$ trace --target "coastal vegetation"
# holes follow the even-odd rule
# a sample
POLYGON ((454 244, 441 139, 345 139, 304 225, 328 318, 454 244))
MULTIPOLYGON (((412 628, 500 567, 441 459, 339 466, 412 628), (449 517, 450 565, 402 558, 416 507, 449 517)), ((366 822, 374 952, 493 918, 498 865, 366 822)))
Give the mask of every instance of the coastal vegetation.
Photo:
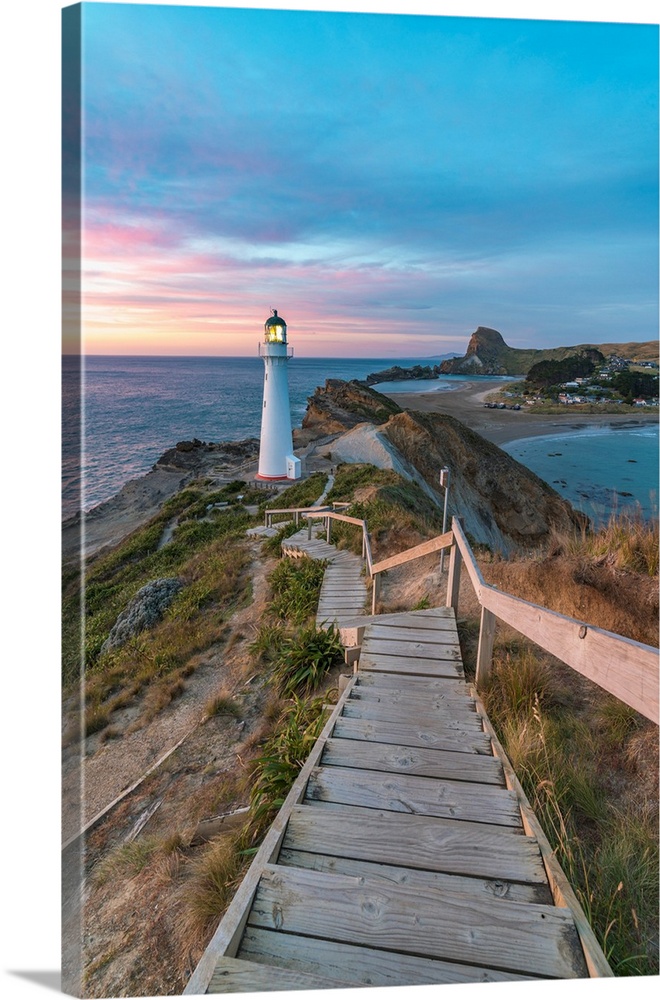
MULTIPOLYGON (((181 989, 185 970, 196 962, 275 814, 322 728, 328 706, 336 697, 336 670, 343 661, 343 648, 335 631, 316 628, 314 617, 325 565, 306 558, 294 561, 280 558, 267 576, 269 598, 250 639, 238 635, 236 645, 241 645, 240 671, 233 685, 227 681, 205 705, 205 725, 222 726, 222 719, 252 718, 252 733, 244 740, 234 766, 217 774, 214 769, 203 769, 202 780, 187 796, 179 822, 162 833, 119 844, 100 856, 92 871, 93 886, 100 896, 111 891, 114 901, 123 890, 133 893, 138 886, 143 899, 158 898, 164 913, 160 921, 145 920, 139 931, 152 949, 166 947, 177 992, 181 989), (212 836, 200 840, 198 819, 219 811, 230 820, 212 836), (162 920, 169 926, 167 945, 163 944, 162 920)), ((104 963, 97 958, 86 969, 86 988, 100 996, 99 977, 115 956, 110 950, 104 963)), ((162 992, 162 977, 154 987, 154 992, 162 992)))
MULTIPOLYGON (((320 473, 263 502, 255 515, 246 510, 244 500, 263 501, 263 492, 236 485, 224 494, 205 482, 194 483, 168 501, 159 515, 113 550, 91 561, 83 595, 69 577, 65 596, 73 619, 83 597, 88 610, 87 732, 109 740, 124 735, 121 709, 131 705, 129 728, 167 711, 172 699, 182 696, 200 664, 219 652, 218 683, 204 703, 195 735, 145 782, 140 806, 170 796, 169 811, 144 834, 126 840, 135 818, 126 804, 90 840, 93 912, 118 915, 122 898, 131 914, 124 928, 140 958, 127 970, 108 930, 105 948, 90 954, 85 987, 90 995, 112 995, 112 975, 120 978, 124 992, 178 993, 197 960, 322 727, 328 705, 335 699, 343 649, 335 632, 316 629, 314 617, 324 565, 307 559, 278 559, 277 545, 247 540, 246 528, 262 521, 265 507, 307 506, 320 496, 327 478, 320 473), (148 580, 174 576, 184 584, 159 623, 118 649, 101 652, 116 617, 148 580), (256 604, 258 573, 265 573, 265 598, 256 604), (148 974, 139 964, 150 954, 148 974), (134 912, 140 911, 138 944, 134 912)), ((494 676, 482 694, 491 720, 617 975, 657 974, 657 728, 503 626, 496 633, 494 676)), ((658 524, 619 516, 597 532, 587 526, 548 534, 542 547, 506 559, 482 545, 476 555, 485 578, 512 593, 643 641, 657 644, 658 524)), ((376 556, 382 558, 441 532, 442 512, 421 487, 390 470, 346 463, 337 466, 329 499, 349 503, 348 513, 367 519, 376 556)), ((383 612, 444 604, 445 578, 438 573, 437 555, 385 574, 381 596, 383 612)), ((461 587, 459 632, 467 670, 473 669, 479 625, 478 608, 465 578, 461 587)), ((333 523, 336 544, 360 551, 361 533, 350 524, 333 523)), ((66 677, 75 678, 76 644, 69 645, 66 677)))

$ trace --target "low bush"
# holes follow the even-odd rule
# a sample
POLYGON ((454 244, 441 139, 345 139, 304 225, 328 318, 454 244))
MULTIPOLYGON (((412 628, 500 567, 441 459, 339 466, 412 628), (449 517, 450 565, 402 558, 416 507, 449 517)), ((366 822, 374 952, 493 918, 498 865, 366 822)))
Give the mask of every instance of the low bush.
POLYGON ((274 663, 273 674, 278 689, 282 695, 308 694, 317 689, 331 668, 342 662, 344 649, 339 633, 333 628, 328 629, 320 628, 313 623, 299 629, 292 635, 284 639, 274 663))

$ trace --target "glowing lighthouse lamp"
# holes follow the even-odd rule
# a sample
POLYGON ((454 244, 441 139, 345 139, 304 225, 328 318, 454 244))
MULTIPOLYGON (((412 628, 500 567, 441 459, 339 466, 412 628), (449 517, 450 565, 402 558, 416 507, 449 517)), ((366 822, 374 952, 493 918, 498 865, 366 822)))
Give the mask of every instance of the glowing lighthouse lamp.
POLYGON ((287 363, 292 355, 287 344, 287 330, 285 321, 278 315, 277 310, 272 310, 272 316, 266 321, 264 343, 259 345, 259 353, 264 362, 264 387, 259 462, 257 479, 266 480, 299 479, 301 475, 301 462, 293 453, 293 447, 288 384, 287 363))

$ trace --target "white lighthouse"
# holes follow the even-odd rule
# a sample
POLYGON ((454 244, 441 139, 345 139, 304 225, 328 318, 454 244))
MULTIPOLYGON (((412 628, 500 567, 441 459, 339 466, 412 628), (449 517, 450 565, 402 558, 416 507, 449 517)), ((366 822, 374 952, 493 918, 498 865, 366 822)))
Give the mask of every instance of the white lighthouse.
POLYGON ((263 480, 298 479, 301 474, 301 462, 293 454, 293 448, 288 383, 287 364, 291 356, 287 342, 287 330, 285 321, 278 315, 277 310, 272 310, 272 316, 266 321, 264 343, 259 345, 259 352, 264 362, 264 385, 259 463, 257 478, 263 480))

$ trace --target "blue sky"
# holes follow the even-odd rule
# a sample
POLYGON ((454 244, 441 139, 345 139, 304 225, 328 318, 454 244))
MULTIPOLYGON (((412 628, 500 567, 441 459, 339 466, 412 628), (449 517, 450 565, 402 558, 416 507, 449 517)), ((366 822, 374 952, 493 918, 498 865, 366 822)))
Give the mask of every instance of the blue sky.
POLYGON ((272 305, 285 315, 300 354, 428 356, 462 348, 477 325, 496 327, 516 347, 657 337, 658 196, 658 30, 651 25, 126 5, 85 3, 86 347, 97 353, 249 354, 272 305))

